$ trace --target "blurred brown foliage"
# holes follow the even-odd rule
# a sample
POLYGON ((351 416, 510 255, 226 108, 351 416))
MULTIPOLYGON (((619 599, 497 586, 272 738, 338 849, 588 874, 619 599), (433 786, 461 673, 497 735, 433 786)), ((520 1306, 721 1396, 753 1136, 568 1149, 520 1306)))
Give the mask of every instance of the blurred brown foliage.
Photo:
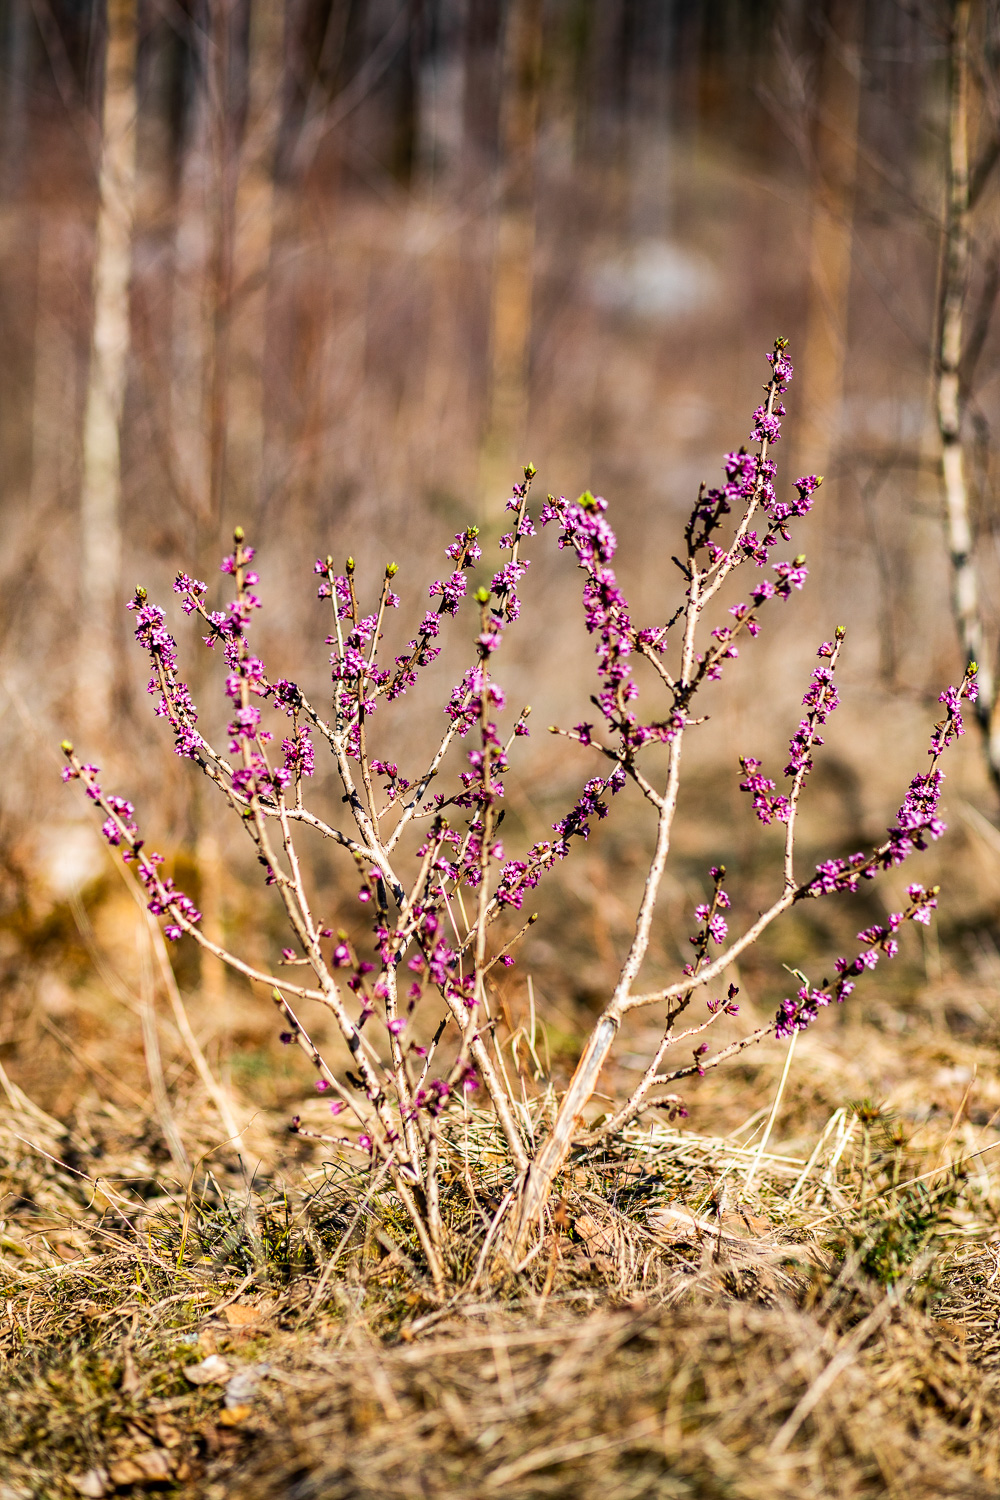
MULTIPOLYGON (((144 832, 188 867, 213 930, 243 925, 252 944, 272 941, 240 862, 191 768, 174 762, 143 697, 145 674, 121 607, 138 580, 164 601, 178 567, 210 579, 235 521, 259 547, 265 609, 258 644, 270 663, 322 692, 325 656, 309 570, 316 554, 356 554, 363 587, 394 557, 414 616, 453 531, 477 521, 494 540, 517 463, 533 460, 543 488, 605 492, 621 542, 620 576, 640 615, 661 620, 680 597, 669 554, 696 487, 747 434, 767 346, 783 332, 798 367, 780 472, 826 469, 821 507, 796 540, 810 556, 811 582, 716 690, 684 808, 661 956, 673 965, 710 856, 744 875, 749 910, 769 854, 745 824, 733 773, 738 753, 777 752, 794 720, 815 642, 846 622, 845 700, 814 787, 809 838, 851 846, 883 829, 922 753, 929 706, 960 665, 948 609, 931 381, 945 152, 949 4, 713 0, 262 0, 8 0, 0 13, 0 315, 2 781, 0 827, 7 1042, 55 954, 88 965, 67 900, 82 884, 97 904, 117 888, 90 824, 58 784, 55 744, 68 732, 137 803, 144 832), (111 244, 127 245, 128 316, 117 348, 99 315, 111 244), (118 421, 119 465, 92 445, 102 401, 118 421), (115 472, 119 495, 97 485, 98 531, 86 478, 115 472)), ((628 811, 547 900, 565 926, 555 946, 540 923, 530 963, 574 1004, 591 1004, 613 970, 644 837, 628 811)), ((510 636, 504 685, 545 723, 577 718, 591 690, 591 644, 580 627, 575 576, 540 542, 524 593, 538 624, 510 636)), ((991 935, 999 891, 988 827, 991 796, 973 744, 951 773, 949 860, 952 880, 941 903, 947 933, 991 935)), ((578 753, 536 731, 510 791, 511 836, 541 837, 587 769, 578 753)), ((987 330, 966 435, 986 600, 996 599, 993 430, 999 348, 987 330)), ((386 730, 389 755, 430 740, 440 707, 409 700, 386 730)), ((213 728, 223 707, 196 638, 177 615, 181 652, 213 728)), ((222 979, 181 962, 181 980, 222 1003, 222 979)), ((837 934, 802 928, 801 951, 828 951, 837 934)), ((435 679, 443 690, 457 658, 446 654, 435 679)), ((978 77, 995 74, 995 58, 980 48, 978 77)), ((989 275, 985 245, 972 278, 989 275)))

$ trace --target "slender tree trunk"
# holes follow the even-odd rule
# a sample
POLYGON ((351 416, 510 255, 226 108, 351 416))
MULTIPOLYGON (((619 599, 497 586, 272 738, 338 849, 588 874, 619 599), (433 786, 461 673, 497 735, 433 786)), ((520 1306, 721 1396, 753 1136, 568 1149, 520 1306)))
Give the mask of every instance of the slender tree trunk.
POLYGON ((236 124, 231 86, 234 0, 213 0, 196 9, 194 74, 195 80, 180 180, 175 241, 175 279, 172 322, 173 379, 171 420, 178 473, 196 520, 198 556, 214 555, 223 527, 229 404, 230 322, 232 307, 234 217, 236 186, 236 124))
POLYGON ((54 513, 62 514, 62 505, 71 503, 80 479, 77 463, 79 451, 66 437, 76 430, 79 417, 79 373, 73 335, 73 306, 66 287, 78 287, 72 274, 81 267, 82 235, 67 214, 51 211, 41 213, 38 229, 37 270, 31 436, 31 473, 28 506, 32 527, 46 526, 54 513))
POLYGON ((812 178, 806 338, 801 360, 804 404, 801 445, 801 468, 807 471, 825 473, 836 456, 840 431, 849 313, 858 128, 860 51, 864 22, 864 0, 836 0, 831 6, 821 59, 816 111, 812 178))
POLYGON ((204 60, 199 56, 190 118, 186 123, 177 200, 171 318, 171 378, 169 431, 179 490, 196 523, 199 539, 209 523, 210 505, 209 453, 204 420, 207 378, 210 166, 208 142, 208 102, 204 81, 204 60))
POLYGON ((499 167, 503 180, 494 262, 491 315, 489 410, 483 456, 482 488, 487 493, 512 481, 507 470, 517 462, 516 446, 524 440, 527 416, 535 235, 535 199, 534 164, 537 129, 542 38, 542 0, 514 0, 508 19, 505 47, 504 109, 501 122, 503 148, 499 167))
POLYGON ((1000 789, 1000 730, 993 653, 987 648, 974 554, 974 540, 962 438, 962 423, 966 401, 962 378, 966 305, 970 268, 970 225, 971 213, 969 127, 969 50, 970 0, 954 0, 951 31, 946 221, 942 248, 941 293, 936 381, 937 418, 940 437, 944 516, 951 571, 952 609, 966 663, 977 661, 980 693, 975 712, 984 737, 988 767, 995 785, 1000 789))
POLYGON ((0 181, 5 199, 15 196, 20 187, 25 168, 28 127, 27 97, 31 66, 32 17, 30 0, 8 0, 3 38, 6 76, 2 109, 3 133, 0 149, 0 181))
POLYGON ((271 0, 252 0, 250 16, 248 114, 239 160, 234 223, 234 262, 230 330, 229 393, 227 408, 227 484, 232 514, 251 519, 264 497, 264 443, 265 435, 264 372, 269 271, 275 218, 275 167, 281 116, 285 44, 282 8, 271 0))
POLYGON ((116 673, 116 608, 121 596, 121 424, 129 346, 129 290, 136 167, 136 0, 108 0, 106 72, 103 104, 94 286, 93 336, 84 423, 80 512, 81 610, 80 649, 77 670, 77 719, 82 734, 91 742, 109 737, 116 673))
MULTIPOLYGON (((193 56, 193 92, 184 131, 177 198, 171 316, 171 376, 168 432, 178 493, 191 521, 199 570, 207 577, 211 558, 217 551, 218 526, 214 522, 211 454, 208 417, 210 397, 213 312, 211 297, 212 236, 211 219, 213 198, 210 51, 205 14, 195 7, 192 14, 193 56)), ((219 945, 224 937, 219 871, 220 861, 211 808, 206 805, 205 788, 196 785, 189 806, 195 858, 199 873, 199 904, 203 912, 206 936, 219 945)), ((199 952, 200 988, 215 1023, 219 1026, 226 993, 225 967, 212 954, 199 952)), ((189 681, 197 699, 208 666, 201 652, 192 660, 189 681)))
POLYGON ((236 114, 231 85, 233 64, 236 0, 209 0, 207 11, 210 27, 209 70, 207 76, 211 154, 211 247, 208 290, 210 321, 207 350, 207 407, 205 415, 209 459, 210 519, 216 536, 225 532, 224 516, 226 505, 227 453, 230 401, 230 368, 237 159, 236 114))
MULTIPOLYGON (((235 0, 210 0, 195 9, 194 95, 186 135, 177 207, 172 328, 171 432, 176 472, 194 524, 196 554, 205 577, 217 566, 225 529, 230 413, 230 365, 236 182, 236 129, 231 80, 235 0)), ((225 864, 216 828, 215 809, 198 793, 189 806, 205 935, 220 945, 224 940, 225 864)), ((201 996, 217 1020, 223 1017, 227 991, 225 966, 211 954, 201 953, 201 996)), ((251 20, 259 32, 262 14, 282 13, 270 0, 255 0, 251 20)), ((199 655, 193 665, 189 681, 196 696, 208 663, 199 655)))

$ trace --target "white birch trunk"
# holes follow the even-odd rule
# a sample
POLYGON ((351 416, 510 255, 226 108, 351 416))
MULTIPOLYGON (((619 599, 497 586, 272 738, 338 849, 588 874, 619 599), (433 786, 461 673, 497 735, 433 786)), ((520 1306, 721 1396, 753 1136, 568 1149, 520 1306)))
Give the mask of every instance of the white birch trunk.
POLYGON ((136 0, 108 0, 106 74, 102 119, 99 195, 94 273, 93 336, 84 421, 80 510, 81 624, 77 679, 77 718, 81 733, 90 741, 109 738, 116 673, 116 610, 121 596, 121 423, 129 347, 129 290, 136 168, 136 0))
POLYGON ((945 525, 951 572, 952 609, 966 664, 977 661, 980 693, 976 708, 977 719, 986 739, 987 761, 993 782, 1000 787, 1000 725, 997 713, 993 655, 986 645, 977 573, 962 436, 965 395, 962 388, 961 365, 965 333, 964 323, 970 266, 969 55, 970 0, 957 0, 953 10, 950 67, 946 224, 942 250, 941 297, 936 388, 937 417, 941 448, 941 466, 945 525))

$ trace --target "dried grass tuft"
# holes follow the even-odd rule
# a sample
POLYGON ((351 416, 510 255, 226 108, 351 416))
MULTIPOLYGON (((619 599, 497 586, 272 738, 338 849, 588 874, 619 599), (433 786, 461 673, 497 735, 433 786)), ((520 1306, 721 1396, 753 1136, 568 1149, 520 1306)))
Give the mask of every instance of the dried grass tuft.
POLYGON ((948 1136, 910 1150, 888 1115, 876 1109, 838 1110, 800 1156, 659 1125, 632 1128, 613 1150, 578 1153, 561 1180, 544 1235, 519 1267, 505 1260, 498 1225, 513 1182, 492 1117, 474 1112, 452 1116, 444 1149, 443 1199, 454 1293, 436 1298, 409 1228, 382 1183, 354 1165, 306 1157, 286 1178, 247 1182, 231 1149, 212 1149, 213 1116, 189 1098, 176 1111, 194 1170, 180 1181, 150 1115, 82 1104, 67 1125, 40 1112, 9 1080, 0 1127, 0 1166, 6 1189, 0 1246, 1 1347, 6 1397, 0 1416, 2 1498, 163 1492, 198 1497, 495 1496, 701 1497, 993 1497, 1000 1479, 1000 1271, 988 1179, 980 1171, 930 1170, 948 1136))

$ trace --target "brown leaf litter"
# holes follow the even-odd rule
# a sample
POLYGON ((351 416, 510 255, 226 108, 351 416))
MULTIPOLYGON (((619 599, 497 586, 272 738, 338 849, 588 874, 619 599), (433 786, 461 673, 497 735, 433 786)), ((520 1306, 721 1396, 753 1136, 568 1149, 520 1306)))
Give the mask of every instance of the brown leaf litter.
POLYGON ((543 1236, 522 1270, 482 1255, 487 1230, 511 1182, 491 1117, 474 1112, 448 1125, 441 1178, 456 1291, 442 1304, 420 1274, 418 1249, 387 1196, 354 1217, 367 1188, 360 1168, 306 1154, 286 1175, 251 1188, 208 1114, 179 1109, 187 1155, 201 1166, 185 1179, 149 1147, 156 1130, 116 1106, 79 1111, 70 1123, 51 1119, 11 1085, 0 1123, 0 1349, 6 1400, 0 1408, 0 1500, 166 1493, 205 1500, 533 1496, 763 1500, 808 1497, 982 1500, 1000 1493, 1000 1257, 997 1198, 978 1159, 957 1175, 941 1167, 947 1157, 982 1149, 983 1131, 964 1128, 969 1079, 957 1076, 912 1150, 885 1113, 837 1108, 803 1149, 772 1151, 662 1125, 636 1127, 613 1149, 578 1154, 560 1186, 543 1236))

